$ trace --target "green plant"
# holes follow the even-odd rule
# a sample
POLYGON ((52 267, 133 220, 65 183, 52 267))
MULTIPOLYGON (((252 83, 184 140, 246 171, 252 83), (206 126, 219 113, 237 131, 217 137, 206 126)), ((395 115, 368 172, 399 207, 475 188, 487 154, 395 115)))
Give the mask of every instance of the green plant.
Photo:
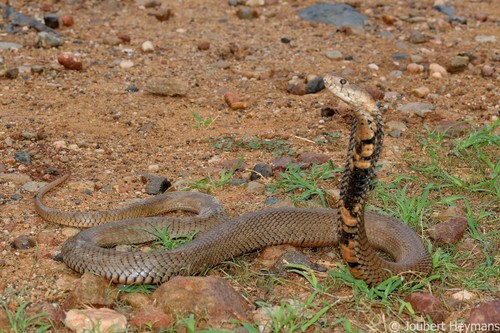
POLYGON ((12 312, 4 301, 0 299, 0 304, 5 311, 10 325, 13 333, 36 332, 38 333, 48 331, 52 326, 51 324, 47 323, 48 319, 48 313, 39 313, 32 316, 28 318, 27 312, 27 308, 30 303, 21 301, 20 299, 16 297, 16 301, 19 305, 15 312, 12 312))
POLYGON ((233 175, 239 168, 243 162, 242 156, 239 160, 230 170, 222 169, 219 179, 214 179, 210 176, 205 177, 199 180, 194 181, 193 184, 188 189, 199 189, 204 191, 209 192, 213 189, 219 187, 226 185, 230 182, 233 175))
POLYGON ((192 113, 196 120, 193 126, 197 128, 208 127, 218 118, 213 119, 208 117, 206 118, 204 118, 196 112, 194 111, 192 111, 192 113))
POLYGON ((319 165, 314 165, 308 170, 302 170, 301 167, 290 164, 286 170, 276 182, 267 185, 268 189, 273 193, 281 192, 290 193, 293 201, 296 202, 309 200, 313 196, 318 196, 322 202, 323 206, 327 206, 326 192, 319 187, 319 183, 324 180, 336 177, 336 173, 342 172, 342 169, 338 169, 334 167, 331 161, 327 163, 319 165))
POLYGON ((172 235, 170 231, 170 226, 164 227, 166 228, 161 228, 155 225, 151 225, 151 229, 146 229, 147 232, 153 235, 157 239, 153 243, 153 245, 160 246, 162 250, 172 250, 184 244, 191 242, 195 238, 197 230, 190 234, 180 234, 172 235))
POLYGON ((147 295, 151 295, 157 288, 157 286, 155 285, 118 285, 118 289, 120 292, 131 293, 142 293, 147 295))

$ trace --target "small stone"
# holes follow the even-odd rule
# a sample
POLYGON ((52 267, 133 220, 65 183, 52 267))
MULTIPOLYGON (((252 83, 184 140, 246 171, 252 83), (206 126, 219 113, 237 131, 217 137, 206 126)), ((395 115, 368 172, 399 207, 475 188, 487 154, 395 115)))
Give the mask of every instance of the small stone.
POLYGON ((391 55, 392 58, 396 60, 403 60, 408 58, 408 55, 404 53, 395 53, 391 55))
POLYGON ((480 12, 482 13, 477 13, 475 17, 479 22, 486 22, 488 19, 488 15, 486 13, 480 12))
POLYGON ((31 165, 31 158, 30 154, 26 151, 17 151, 15 155, 15 159, 16 161, 25 165, 31 165))
POLYGON ((31 67, 31 73, 36 74, 42 74, 45 68, 43 66, 37 65, 35 65, 31 67))
POLYGON ((460 216, 458 217, 453 217, 444 222, 437 224, 431 234, 431 237, 438 242, 448 244, 455 244, 459 242, 462 238, 466 230, 468 224, 466 218, 460 216))
POLYGON ((163 8, 165 7, 161 8, 156 12, 154 14, 155 17, 158 21, 163 22, 169 20, 173 15, 173 11, 169 8, 163 8))
POLYGON ((131 41, 131 37, 129 34, 121 33, 120 33, 116 36, 124 43, 129 44, 131 41))
POLYGON ((249 103, 239 96, 235 94, 232 92, 228 92, 224 94, 224 99, 227 105, 233 110, 240 110, 245 109, 249 107, 249 103))
POLYGON ((50 33, 44 31, 37 33, 36 43, 37 47, 47 48, 58 47, 64 44, 63 43, 61 39, 61 38, 51 33, 50 33))
POLYGON ((423 62, 425 58, 420 55, 414 54, 415 55, 411 55, 410 58, 411 62, 419 64, 423 62))
POLYGON ((429 37, 425 36, 422 32, 417 30, 414 30, 410 32, 410 37, 409 35, 408 40, 410 43, 417 44, 426 43, 429 39, 429 37))
POLYGON ((412 94, 417 97, 419 98, 423 98, 427 96, 430 92, 430 90, 428 87, 422 86, 423 87, 419 87, 412 90, 412 94))
POLYGON ((307 93, 310 94, 318 92, 324 89, 325 86, 324 85, 323 77, 319 76, 315 76, 312 80, 308 80, 307 85, 307 93))
POLYGON ((247 0, 245 4, 248 6, 253 7, 263 6, 265 3, 265 1, 263 0, 247 0))
POLYGON ((397 110, 405 113, 413 113, 421 117, 425 117, 426 114, 435 110, 436 106, 434 104, 417 102, 413 102, 408 104, 400 105, 397 109, 397 110))
POLYGON ((72 15, 65 14, 67 15, 62 15, 60 18, 60 20, 63 26, 68 27, 70 27, 74 25, 74 19, 72 15))
POLYGON ((151 304, 151 298, 147 295, 141 292, 127 292, 123 293, 119 293, 119 300, 124 303, 138 309, 148 305, 150 302, 151 304))
POLYGON ((206 41, 203 41, 199 43, 197 47, 199 51, 205 51, 209 49, 210 47, 210 42, 206 41))
POLYGON ((253 181, 262 178, 269 178, 273 176, 273 170, 271 165, 267 164, 259 163, 260 164, 256 164, 253 170, 254 172, 251 173, 250 180, 253 181))
POLYGON ((16 238, 15 238, 12 244, 12 246, 14 249, 21 250, 26 250, 35 246, 36 244, 36 242, 28 236, 26 235, 22 235, 16 238))
POLYGON ((127 321, 125 316, 111 309, 105 308, 99 309, 85 309, 81 310, 77 309, 73 309, 68 311, 64 320, 64 325, 77 333, 81 333, 93 331, 98 327, 100 332, 112 332, 125 331, 127 327, 127 321))
POLYGON ((469 292, 466 290, 462 290, 451 295, 451 298, 457 301, 468 301, 474 299, 475 295, 474 294, 469 292))
POLYGON ((475 41, 479 42, 480 43, 496 43, 496 36, 494 35, 479 35, 475 37, 475 41))
POLYGON ((290 165, 295 163, 294 159, 293 159, 290 157, 281 157, 279 158, 273 159, 271 162, 272 165, 274 170, 283 171, 285 171, 288 167, 290 165))
POLYGON ((481 75, 484 77, 491 77, 495 71, 493 67, 488 65, 484 65, 481 70, 481 75))
POLYGON ((52 14, 48 13, 50 14, 45 14, 43 18, 44 22, 44 24, 50 28, 55 29, 59 28, 59 18, 56 14, 52 14))
POLYGON ((276 204, 279 200, 278 198, 274 197, 268 197, 264 202, 264 204, 268 205, 272 205, 276 204))
POLYGON ((127 59, 125 60, 121 60, 119 64, 120 68, 127 69, 132 68, 134 66, 134 62, 131 60, 127 59))
POLYGON ((452 58, 452 59, 449 66, 448 65, 447 71, 451 73, 456 73, 461 72, 466 69, 470 61, 468 56, 456 56, 452 58))
POLYGON ((396 22, 396 18, 394 16, 390 15, 383 15, 382 18, 383 22, 388 25, 392 25, 396 22))
POLYGON ((443 322, 445 315, 441 301, 436 297, 430 294, 416 293, 412 293, 405 297, 405 301, 410 303, 415 311, 424 315, 428 315, 432 319, 434 323, 439 323, 443 322))
POLYGON ((306 151, 301 154, 299 158, 299 161, 305 163, 323 164, 328 162, 330 160, 330 156, 322 154, 319 154, 314 152, 306 151))
POLYGON ((130 84, 126 89, 126 91, 131 93, 138 92, 139 90, 139 88, 134 84, 130 84))
POLYGON ((470 326, 475 324, 480 325, 490 325, 493 327, 491 331, 497 331, 500 326, 500 298, 495 300, 481 303, 471 311, 469 318, 467 322, 470 326))
POLYGON ((420 64, 412 63, 411 63, 407 65, 407 68, 406 68, 409 73, 416 74, 422 73, 424 70, 424 66, 420 64))
POLYGON ((65 68, 71 70, 80 70, 83 68, 83 64, 79 55, 73 54, 64 53, 59 55, 57 59, 60 64, 65 68))
POLYGON ((265 189, 265 185, 255 181, 249 181, 247 185, 247 191, 251 193, 263 192, 265 189))
POLYGON ((345 57, 344 56, 341 51, 335 50, 330 50, 326 52, 326 57, 332 60, 341 60, 345 57))
POLYGON ((385 124, 385 129, 386 127, 387 131, 391 131, 398 130, 402 132, 407 131, 408 129, 405 123, 400 121, 390 121, 385 124))
POLYGON ((403 74, 403 72, 399 70, 394 70, 389 73, 389 77, 397 78, 401 78, 403 74))
POLYGON ((249 8, 244 7, 237 10, 236 14, 239 19, 245 19, 247 20, 257 18, 259 15, 257 11, 255 9, 249 8))
POLYGON ((289 44, 291 41, 291 39, 287 37, 282 37, 280 40, 281 42, 285 44, 289 44))
POLYGON ((142 51, 145 53, 151 53, 155 50, 152 42, 150 41, 145 41, 141 46, 142 51))
POLYGON ((152 78, 147 81, 145 89, 148 92, 155 95, 166 96, 184 96, 187 94, 188 88, 185 82, 179 79, 175 78, 152 78))
POLYGON ((436 63, 431 63, 429 66, 429 71, 432 76, 434 76, 435 73, 439 73, 441 77, 445 77, 448 74, 445 68, 442 66, 436 63))
POLYGON ((164 192, 169 188, 171 187, 171 183, 165 177, 152 175, 148 174, 144 174, 140 176, 143 180, 147 182, 146 188, 145 190, 147 194, 154 195, 160 194, 164 192))
POLYGON ((4 76, 5 77, 8 79, 13 79, 17 78, 17 77, 19 73, 19 68, 15 67, 13 68, 11 68, 5 71, 4 76))
POLYGON ((21 185, 31 181, 31 177, 25 174, 9 173, 0 173, 0 183, 8 182, 12 183, 16 185, 21 185))
POLYGON ((373 70, 379 70, 379 66, 373 63, 372 63, 368 65, 368 69, 369 68, 373 70))
POLYGON ((301 96, 306 94, 307 92, 307 85, 302 81, 297 81, 299 82, 290 83, 288 86, 287 91, 292 94, 301 96))

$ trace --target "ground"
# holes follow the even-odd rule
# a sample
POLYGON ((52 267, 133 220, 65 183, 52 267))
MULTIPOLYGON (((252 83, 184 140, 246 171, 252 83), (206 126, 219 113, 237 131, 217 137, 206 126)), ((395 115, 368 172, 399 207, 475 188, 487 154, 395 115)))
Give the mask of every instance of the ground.
MULTIPOLYGON (((402 98, 382 99, 386 106, 385 121, 403 122, 407 128, 400 136, 386 136, 379 182, 402 188, 405 183, 397 181, 399 175, 412 175, 408 196, 418 194, 419 185, 438 181, 414 167, 431 159, 429 135, 439 124, 465 122, 468 134, 494 124, 499 117, 498 72, 499 51, 496 44, 478 41, 477 36, 498 36, 500 6, 493 1, 458 1, 453 3, 458 15, 467 18, 467 24, 446 22, 447 16, 433 9, 433 1, 406 2, 382 1, 349 2, 368 17, 365 28, 341 29, 330 25, 302 21, 296 10, 314 5, 316 1, 273 1, 254 8, 259 17, 241 20, 236 13, 240 8, 215 0, 189 0, 167 3, 174 16, 162 22, 150 14, 161 9, 144 7, 133 1, 10 1, 13 8, 38 19, 46 12, 72 15, 74 26, 58 28, 65 43, 59 48, 35 48, 36 33, 32 28, 15 35, 1 32, 1 40, 20 44, 24 47, 16 51, 0 50, 7 68, 19 67, 20 72, 15 79, 0 78, 0 173, 27 174, 34 181, 46 182, 55 179, 56 174, 71 174, 70 182, 48 196, 46 201, 49 206, 70 210, 106 209, 135 198, 147 197, 138 172, 164 176, 181 187, 209 176, 218 179, 223 162, 243 158, 250 169, 257 163, 269 163, 278 155, 293 155, 308 151, 330 156, 334 167, 343 167, 351 119, 347 110, 326 90, 312 94, 296 95, 286 92, 290 80, 333 71, 346 74, 350 79, 381 97, 397 91, 402 98), (158 96, 145 91, 147 81, 157 77, 180 80, 188 89, 185 96, 158 96), (429 74, 428 65, 435 62, 446 68, 459 53, 470 53, 476 58, 462 71, 437 78, 429 74), (397 110, 398 106, 417 101, 434 104, 436 109, 422 117, 397 110), (79 54, 83 63, 83 70, 66 70, 56 60, 64 52, 79 54), (249 103, 246 109, 232 110, 223 99, 226 92, 232 92, 249 103), (425 70, 421 73, 406 71, 411 56, 420 56, 425 70), (407 40, 414 29, 431 38, 420 45, 407 40), (15 157, 20 150, 30 153, 31 165, 20 163, 15 157), (325 55, 330 50, 338 50, 350 60, 332 60, 325 55), (431 94, 419 99, 412 91, 421 86, 429 88, 431 94), (151 40, 155 52, 143 52, 141 45, 151 40), (336 111, 332 117, 322 117, 321 110, 329 107, 336 111), (30 73, 30 66, 44 66, 41 74, 30 73), (406 59, 394 59, 396 52, 407 55, 406 59), (397 69, 403 71, 400 77, 389 74, 397 69), (209 42, 209 49, 199 50, 204 42, 209 42), (132 67, 125 66, 125 59, 134 62, 132 67)), ((1 221, 0 290, 11 308, 15 309, 14 295, 34 304, 42 302, 59 303, 66 296, 53 285, 62 276, 75 274, 61 262, 52 259, 68 236, 64 227, 44 221, 35 213, 32 193, 13 183, 0 183, 1 221), (14 249, 11 243, 23 234, 37 241, 37 246, 27 250, 14 249)), ((457 192, 443 190, 445 194, 434 193, 441 201, 428 210, 422 225, 412 226, 430 244, 429 230, 440 221, 436 218, 446 207, 446 203, 458 204, 472 216, 485 215, 477 229, 469 230, 456 248, 444 246, 454 265, 475 271, 490 258, 498 271, 498 196, 467 191, 469 205, 451 199, 457 192), (468 244, 472 260, 467 262, 463 244, 468 244), (483 253, 485 241, 491 252, 483 253)), ((476 302, 498 299, 498 277, 488 275, 477 289, 460 282, 462 272, 448 279, 431 282, 428 289, 445 302, 453 292, 467 289, 475 295, 475 300, 446 309, 447 321, 465 320, 476 302)), ((231 217, 265 208, 269 195, 285 201, 287 193, 251 192, 244 186, 211 187, 210 193, 220 199, 231 217)), ((340 317, 339 329, 350 330, 341 324, 349 321, 354 330, 370 331, 371 317, 387 313, 372 305, 365 318, 349 303, 341 303, 338 309, 327 313, 331 322, 340 317)), ((274 304, 303 293, 304 289, 285 282, 273 292, 262 292, 257 285, 250 283, 257 291, 249 294, 274 304)), ((473 176, 468 165, 461 165, 460 157, 452 157, 452 174, 463 180, 473 176)), ((351 287, 336 287, 328 292, 342 297, 352 295, 351 287)), ((338 177, 319 184, 324 190, 338 189, 338 177)), ((489 147, 489 159, 498 166, 498 147, 489 147)), ((445 141, 437 158, 453 155, 445 141)), ((394 302, 389 317, 400 318, 397 309, 401 304, 394 302)), ((245 179, 250 173, 244 169, 233 176, 245 179)), ((384 200, 375 196, 373 204, 384 208, 384 200)), ((250 263, 249 270, 259 272, 259 263, 250 263)), ((493 167, 484 172, 497 179, 493 167)), ((280 176, 276 176, 262 183, 274 183, 280 176)), ((321 254, 336 266, 325 250, 321 254)), ((362 296, 356 307, 366 306, 362 296)), ((498 136, 498 122, 492 136, 498 136)), ((300 277, 290 277, 304 285, 300 277)))

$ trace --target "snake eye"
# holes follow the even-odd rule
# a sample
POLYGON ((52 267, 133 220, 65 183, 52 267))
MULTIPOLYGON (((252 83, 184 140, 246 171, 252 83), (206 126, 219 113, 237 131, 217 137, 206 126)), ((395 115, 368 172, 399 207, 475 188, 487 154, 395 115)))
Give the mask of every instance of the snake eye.
POLYGON ((347 84, 347 80, 342 78, 340 81, 341 86, 342 85, 346 85, 347 84))

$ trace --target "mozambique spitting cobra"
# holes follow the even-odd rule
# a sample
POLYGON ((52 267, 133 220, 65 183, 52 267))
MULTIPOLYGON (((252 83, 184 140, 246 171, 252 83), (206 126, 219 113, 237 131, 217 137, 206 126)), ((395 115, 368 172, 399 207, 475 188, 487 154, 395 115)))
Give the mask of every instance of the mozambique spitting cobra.
POLYGON ((59 211, 42 204, 43 195, 66 180, 68 176, 64 176, 41 188, 35 198, 36 212, 46 220, 61 224, 86 228, 93 227, 82 231, 65 242, 62 247, 63 260, 71 268, 79 273, 88 272, 104 276, 118 284, 159 284, 176 275, 197 274, 225 260, 272 245, 287 244, 305 247, 315 247, 339 244, 342 256, 347 263, 353 276, 375 286, 394 274, 428 274, 431 269, 430 257, 420 238, 408 226, 393 218, 371 211, 364 211, 366 196, 382 146, 383 138, 383 128, 382 117, 378 105, 366 90, 335 74, 329 74, 324 77, 325 86, 335 95, 351 107, 354 117, 345 170, 342 177, 339 209, 311 209, 289 208, 266 209, 229 219, 218 200, 208 195, 196 192, 167 192, 122 208, 104 211, 76 212, 59 211), (190 233, 197 230, 198 235, 193 241, 174 250, 151 252, 119 252, 112 247, 118 244, 151 242, 155 238, 149 230, 156 228, 169 229, 171 235, 190 233), (153 216, 163 212, 181 210, 192 212, 194 216, 181 218, 153 216), (391 256, 394 261, 386 260, 376 254, 379 250, 391 256))

